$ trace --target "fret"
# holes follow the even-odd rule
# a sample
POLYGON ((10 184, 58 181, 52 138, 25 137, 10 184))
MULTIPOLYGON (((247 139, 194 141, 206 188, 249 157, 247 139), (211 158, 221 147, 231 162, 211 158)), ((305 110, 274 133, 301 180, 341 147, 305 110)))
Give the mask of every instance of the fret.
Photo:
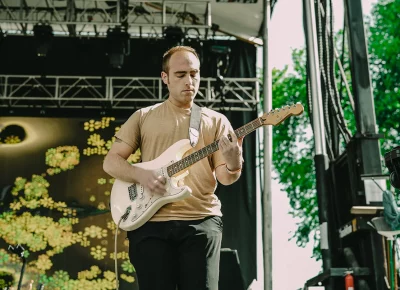
POLYGON ((245 126, 246 134, 249 134, 252 130, 253 129, 249 127, 251 126, 247 125, 245 126))

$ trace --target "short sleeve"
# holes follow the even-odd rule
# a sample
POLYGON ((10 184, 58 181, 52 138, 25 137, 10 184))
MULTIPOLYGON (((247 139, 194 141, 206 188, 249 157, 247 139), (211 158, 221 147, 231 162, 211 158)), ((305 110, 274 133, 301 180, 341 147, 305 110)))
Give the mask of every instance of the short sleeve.
POLYGON ((122 125, 120 129, 115 135, 115 137, 116 137, 133 148, 135 152, 138 148, 139 148, 141 132, 140 134, 140 122, 141 114, 140 110, 138 110, 130 116, 130 118, 122 125))

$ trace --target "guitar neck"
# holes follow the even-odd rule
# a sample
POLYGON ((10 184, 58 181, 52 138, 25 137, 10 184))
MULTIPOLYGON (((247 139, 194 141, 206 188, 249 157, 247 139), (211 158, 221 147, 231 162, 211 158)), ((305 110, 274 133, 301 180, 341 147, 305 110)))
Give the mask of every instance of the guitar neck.
MULTIPOLYGON (((185 169, 204 158, 210 155, 219 150, 218 144, 219 140, 217 140, 212 143, 172 164, 167 167, 167 172, 170 177, 179 172, 185 169)), ((235 135, 239 138, 243 137, 254 131, 263 125, 262 118, 258 118, 239 128, 234 131, 235 135)))

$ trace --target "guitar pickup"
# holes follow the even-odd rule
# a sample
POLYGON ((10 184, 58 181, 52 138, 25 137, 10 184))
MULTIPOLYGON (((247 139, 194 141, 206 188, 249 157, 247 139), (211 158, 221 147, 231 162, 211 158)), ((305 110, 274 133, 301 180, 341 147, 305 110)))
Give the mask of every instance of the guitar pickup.
POLYGON ((134 201, 136 199, 137 195, 137 191, 136 184, 133 184, 128 187, 129 197, 131 201, 134 201))

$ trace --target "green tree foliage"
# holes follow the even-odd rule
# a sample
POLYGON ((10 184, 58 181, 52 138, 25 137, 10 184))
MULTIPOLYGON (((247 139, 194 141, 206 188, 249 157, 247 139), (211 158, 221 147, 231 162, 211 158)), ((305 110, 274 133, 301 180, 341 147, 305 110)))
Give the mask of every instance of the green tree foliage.
POLYGON ((0 272, 0 289, 6 289, 8 287, 12 286, 12 285, 14 282, 14 278, 12 274, 7 272, 1 271, 0 272))
MULTIPOLYGON (((318 208, 316 194, 316 183, 314 167, 314 143, 309 116, 306 110, 303 115, 288 119, 283 126, 274 127, 274 140, 273 145, 274 167, 278 173, 280 182, 290 201, 291 209, 291 215, 296 218, 298 227, 293 236, 298 246, 305 246, 311 239, 314 243, 313 257, 320 259, 318 228, 318 208)), ((400 82, 400 0, 379 0, 373 9, 367 27, 368 44, 370 56, 369 56, 377 121, 379 132, 385 134, 385 140, 382 140, 382 154, 394 146, 400 144, 399 129, 399 118, 394 117, 400 114, 400 94, 399 90, 400 82)), ((277 108, 290 103, 300 102, 307 108, 306 83, 306 58, 304 49, 300 50, 294 50, 292 55, 294 72, 289 73, 287 66, 282 70, 273 70, 273 107, 277 108)), ((350 130, 354 135, 355 131, 354 116, 344 87, 338 80, 338 87, 343 96, 341 100, 346 120, 350 130)), ((347 81, 351 84, 348 58, 346 53, 342 60, 347 77, 347 81)), ((336 37, 337 49, 342 52, 343 39, 342 31, 336 37)), ((346 49, 346 40, 343 47, 346 49)), ((340 76, 337 71, 336 76, 340 76)))
MULTIPOLYGON (((315 185, 315 176, 313 160, 313 148, 312 132, 309 120, 309 115, 307 109, 302 115, 290 118, 285 121, 284 125, 274 127, 273 133, 274 138, 273 145, 274 167, 278 174, 283 190, 287 192, 292 210, 289 213, 296 218, 298 227, 293 237, 296 239, 297 246, 305 246, 312 237, 316 251, 313 256, 318 255, 318 243, 319 239, 315 230, 318 225, 318 210, 315 185)), ((287 67, 282 70, 273 69, 272 73, 273 81, 273 108, 281 107, 287 104, 300 102, 307 108, 306 87, 306 63, 304 50, 294 50, 292 55, 294 72, 289 73, 287 67)))
POLYGON ((400 0, 380 0, 373 8, 369 32, 369 45, 371 72, 374 89, 375 106, 377 121, 380 133, 385 133, 385 138, 381 143, 383 152, 389 150, 395 145, 400 145, 399 129, 400 99, 400 0))

